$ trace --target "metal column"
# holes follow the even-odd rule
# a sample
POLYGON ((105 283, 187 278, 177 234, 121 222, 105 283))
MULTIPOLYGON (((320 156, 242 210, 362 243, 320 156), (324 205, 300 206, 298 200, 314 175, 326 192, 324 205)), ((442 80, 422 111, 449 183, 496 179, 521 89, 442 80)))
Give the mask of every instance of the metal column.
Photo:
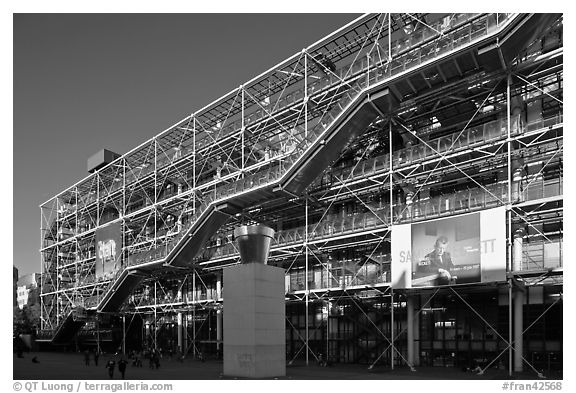
MULTIPOLYGON (((513 271, 512 248, 512 216, 511 203, 512 199, 511 192, 512 187, 511 182, 511 132, 510 128, 511 124, 510 117, 510 94, 511 76, 509 75, 507 79, 507 166, 508 183, 507 185, 508 195, 507 220, 508 218, 507 233, 507 244, 509 261, 507 265, 508 271, 513 271)), ((512 343, 512 327, 513 321, 512 317, 513 313, 512 304, 513 299, 512 296, 512 277, 509 280, 509 321, 508 319, 509 327, 509 342, 512 343)), ((512 347, 510 344, 509 351, 509 375, 512 375, 513 364, 512 360, 513 354, 512 347)))
MULTIPOLYGON (((217 309, 216 313, 217 331, 216 330, 217 335, 216 340, 217 338, 217 348, 218 352, 222 351, 223 329, 223 316, 222 309, 217 309)), ((222 298, 222 273, 218 273, 216 280, 216 299, 217 301, 222 298)))
POLYGON ((154 349, 157 350, 157 283, 155 280, 154 285, 154 334, 154 349))
POLYGON ((100 319, 99 315, 97 315, 96 320, 96 324, 97 342, 97 347, 96 349, 98 354, 100 354, 101 353, 100 340, 99 320, 100 319))
POLYGON ((126 333, 125 318, 125 314, 122 314, 122 330, 123 334, 122 343, 122 354, 125 355, 126 355, 126 333))
POLYGON ((414 365, 415 361, 415 353, 414 349, 415 345, 414 334, 414 296, 407 296, 407 348, 408 362, 410 366, 414 365))
POLYGON ((306 357, 306 365, 310 364, 309 363, 309 295, 308 278, 309 260, 308 256, 309 252, 308 247, 308 199, 306 196, 305 203, 305 246, 305 292, 305 335, 306 357))
POLYGON ((508 281, 508 314, 509 312, 508 319, 509 328, 508 331, 508 338, 509 346, 508 350, 509 362, 508 366, 509 376, 512 376, 513 370, 513 350, 512 346, 513 334, 513 310, 512 303, 513 299, 512 286, 512 277, 508 281))
POLYGON ((391 295, 391 306, 390 310, 391 316, 391 349, 390 347, 391 353, 391 369, 394 370, 394 353, 395 349, 394 340, 395 340, 394 335, 394 294, 392 286, 390 289, 391 295))
POLYGON ((182 324, 183 317, 181 312, 177 312, 177 341, 178 353, 182 352, 183 346, 183 322, 182 324))
POLYGON ((514 295, 514 364, 514 372, 523 372, 523 312, 524 294, 521 290, 517 290, 514 295))
MULTIPOLYGON (((389 188, 390 188, 389 192, 390 202, 389 200, 390 212, 390 227, 392 227, 394 220, 394 216, 393 211, 394 207, 393 200, 393 180, 392 175, 393 171, 392 146, 392 126, 391 119, 389 119, 389 188)), ((392 287, 390 287, 390 294, 391 304, 390 308, 391 318, 390 317, 391 323, 391 369, 394 370, 394 292, 392 287)))
POLYGON ((196 271, 194 271, 193 274, 193 278, 192 282, 193 286, 193 303, 192 307, 193 313, 193 317, 192 321, 193 325, 192 344, 193 348, 193 357, 196 358, 196 271))

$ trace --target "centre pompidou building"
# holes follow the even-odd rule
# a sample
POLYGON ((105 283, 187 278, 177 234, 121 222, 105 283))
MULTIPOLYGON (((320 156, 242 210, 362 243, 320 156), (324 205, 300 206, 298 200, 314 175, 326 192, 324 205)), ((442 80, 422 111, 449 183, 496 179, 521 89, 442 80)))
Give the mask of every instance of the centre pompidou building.
POLYGON ((227 297, 221 271, 240 262, 232 231, 240 225, 263 224, 276 230, 268 263, 285 269, 286 361, 315 361, 321 355, 330 362, 388 366, 466 366, 474 362, 485 368, 496 367, 545 373, 562 368, 563 226, 563 19, 561 14, 439 14, 370 14, 362 16, 182 120, 121 156, 105 150, 89 160, 89 175, 41 205, 42 324, 41 339, 54 345, 97 346, 106 350, 156 348, 196 356, 219 356, 222 346, 222 304, 227 297))

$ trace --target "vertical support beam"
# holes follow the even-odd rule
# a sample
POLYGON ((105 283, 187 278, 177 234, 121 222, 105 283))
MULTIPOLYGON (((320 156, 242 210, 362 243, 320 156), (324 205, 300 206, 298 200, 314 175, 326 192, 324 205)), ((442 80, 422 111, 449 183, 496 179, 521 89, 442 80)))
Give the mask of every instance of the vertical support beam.
MULTIPOLYGON (((55 257, 56 262, 55 269, 56 291, 55 302, 56 300, 56 324, 58 325, 60 321, 60 303, 61 295, 60 290, 59 267, 59 251, 60 247, 57 243, 56 250, 56 259, 55 257)), ((57 227, 57 231, 56 235, 58 240, 58 224, 57 227)), ((58 217, 58 212, 57 215, 58 217)))
POLYGON ((158 170, 157 165, 158 160, 157 143, 156 138, 154 138, 154 198, 153 202, 154 222, 154 239, 153 244, 156 249, 157 243, 157 198, 158 194, 157 183, 158 170))
POLYGON ((415 346, 414 335, 414 296, 409 295, 407 298, 407 354, 408 358, 407 359, 410 366, 414 365, 415 361, 414 350, 415 346))
POLYGON ((147 323, 143 321, 141 333, 142 335, 142 348, 146 348, 148 345, 148 327, 150 326, 145 324, 147 323))
MULTIPOLYGON (((417 311, 413 313, 414 339, 414 362, 413 366, 420 366, 420 315, 417 311)), ((413 298, 414 309, 420 305, 420 295, 415 295, 413 298)))
POLYGON ((180 353, 182 352, 184 347, 183 346, 183 319, 182 312, 178 312, 177 315, 177 342, 178 352, 180 353))
MULTIPOLYGON (((45 327, 43 312, 45 302, 45 298, 43 295, 43 285, 44 279, 41 278, 40 283, 40 327, 42 331, 45 327)), ((39 250, 42 250, 44 248, 43 241, 43 231, 44 221, 43 217, 42 204, 40 207, 40 213, 41 217, 40 224, 40 243, 39 250)), ((44 267, 46 264, 44 258, 46 252, 40 251, 40 268, 39 272, 44 275, 44 267)))
POLYGON ((188 324, 187 313, 186 313, 182 315, 182 344, 181 348, 182 352, 181 356, 185 356, 187 351, 188 345, 188 329, 187 331, 188 324))
POLYGON ((508 332, 508 339, 509 345, 508 352, 509 360, 508 364, 509 376, 512 376, 513 370, 513 350, 512 345, 513 337, 513 310, 512 303, 513 299, 512 286, 512 278, 509 278, 508 283, 508 304, 509 308, 508 323, 509 327, 508 332))
POLYGON ((126 331, 125 318, 125 314, 122 314, 122 330, 123 334, 122 343, 122 353, 125 357, 126 353, 126 331))
POLYGON ((153 139, 154 145, 154 197, 153 202, 155 206, 157 202, 157 201, 158 189, 157 191, 158 175, 158 166, 157 168, 158 162, 158 143, 156 139, 156 138, 153 139))
POLYGON ((122 200, 121 217, 124 217, 126 213, 126 172, 127 162, 126 158, 122 158, 121 162, 122 164, 122 200))
MULTIPOLYGON (((220 355, 222 350, 223 330, 223 316, 222 309, 217 309, 216 314, 216 324, 217 322, 216 330, 217 338, 216 336, 217 342, 217 350, 220 355)), ((218 272, 216 280, 216 301, 222 298, 222 272, 218 272)))
POLYGON ((508 186, 508 203, 511 204, 512 202, 512 176, 511 153, 512 146, 511 129, 511 94, 510 90, 511 88, 512 78, 510 73, 507 78, 507 148, 508 152, 507 157, 507 164, 508 186))
MULTIPOLYGON (((390 217, 390 221, 389 226, 392 227, 394 220, 394 215, 393 211, 394 207, 393 200, 393 158, 392 135, 392 123, 390 118, 389 121, 389 195, 390 217)), ((394 288, 390 287, 391 299, 391 307, 390 311, 391 315, 391 357, 390 355, 391 363, 391 369, 394 369, 394 303, 394 294, 393 289, 394 288)), ((390 13, 389 15, 389 24, 390 22, 390 13)), ((389 55, 391 57, 391 52, 390 50, 389 55)), ((389 37, 389 44, 390 42, 390 35, 389 37)), ((389 49, 391 50, 391 46, 389 49)), ((389 27, 390 30, 390 24, 389 27)))
POLYGON ((366 87, 369 87, 370 85, 370 54, 368 53, 366 53, 366 58, 367 60, 366 65, 367 63, 366 80, 366 87))
POLYGON ((392 32, 391 31, 391 13, 388 13, 388 60, 389 62, 392 58, 392 53, 391 36, 392 32))
POLYGON ((511 153, 512 144, 511 146, 511 114, 510 116, 511 108, 510 90, 511 84, 511 75, 509 74, 507 78, 507 179, 508 207, 507 215, 508 221, 507 243, 509 260, 508 265, 509 272, 513 270, 512 237, 512 176, 511 153))
POLYGON ((305 314, 305 335, 306 357, 306 365, 310 364, 309 363, 309 298, 308 275, 309 266, 308 233, 308 197, 306 194, 305 203, 305 245, 304 243, 305 250, 305 314))
MULTIPOLYGON (((507 172, 508 182, 507 186, 508 196, 507 221, 508 219, 507 232, 508 263, 507 265, 508 271, 513 271, 512 239, 512 211, 511 206, 512 198, 511 191, 512 187, 511 182, 511 135, 510 106, 510 94, 511 76, 508 74, 507 83, 507 133, 507 172)), ((513 310, 512 303, 513 299, 512 286, 512 282, 513 278, 510 278, 508 283, 509 285, 509 335, 509 342, 512 343, 513 338, 513 310)), ((509 348, 509 375, 512 376, 513 364, 513 349, 511 345, 509 348)))
POLYGON ((126 159, 122 157, 121 161, 122 165, 122 204, 121 211, 118 215, 121 217, 122 227, 122 231, 121 260, 121 268, 125 268, 128 264, 128 259, 126 254, 125 256, 126 238, 126 223, 125 219, 126 209, 126 159))
POLYGON ((392 126, 391 119, 389 119, 389 173, 388 171, 389 177, 389 193, 390 219, 389 226, 392 226, 394 221, 393 210, 393 180, 392 176, 393 172, 393 159, 392 136, 392 126))
POLYGON ((523 314, 524 292, 520 290, 517 290, 514 295, 514 372, 523 372, 523 314))
POLYGON ((308 56, 305 48, 304 50, 303 48, 302 52, 304 56, 304 115, 305 117, 304 124, 305 137, 307 137, 308 133, 308 91, 307 87, 308 77, 308 62, 307 58, 308 56))
MULTIPOLYGON (((100 189, 99 184, 100 186, 100 180, 99 171, 96 171, 95 177, 96 181, 96 226, 100 226, 100 189)), ((58 199, 57 201, 57 209, 58 207, 58 199)))
POLYGON ((331 288, 331 283, 330 270, 332 267, 332 263, 330 257, 328 257, 328 259, 325 264, 326 268, 326 287, 327 289, 331 288))
POLYGON ((196 356, 196 272, 194 269, 193 276, 192 284, 193 288, 193 309, 192 307, 193 313, 193 333, 192 337, 193 357, 195 360, 196 356))
MULTIPOLYGON (((176 223, 176 227, 177 233, 180 233, 182 229, 182 214, 181 212, 178 216, 176 223)), ((180 182, 177 186, 177 194, 180 195, 183 191, 183 187, 181 183, 180 182)), ((193 196, 194 198, 194 193, 193 196)))
POLYGON ((197 197, 196 182, 196 155, 197 157, 196 150, 196 117, 193 114, 193 119, 193 172, 192 186, 193 192, 193 214, 197 213, 196 212, 196 201, 197 197))
POLYGON ((391 370, 394 370, 394 357, 395 347, 394 340, 395 342, 394 327, 394 292, 392 287, 390 288, 391 296, 391 307, 390 311, 391 315, 391 344, 390 348, 391 354, 390 358, 391 360, 391 370))
POLYGON ((330 327, 330 314, 331 306, 330 299, 328 299, 326 304, 327 308, 326 325, 326 348, 324 360, 327 362, 329 361, 329 347, 330 327))
POLYGON ((512 266, 514 271, 518 271, 522 270, 523 248, 523 244, 524 230, 521 226, 513 234, 513 257, 512 266))
POLYGON ((97 347, 96 349, 98 354, 102 353, 101 352, 100 341, 100 334, 99 325, 100 319, 99 315, 97 315, 96 320, 96 324, 97 342, 97 347))
POLYGON ((154 285, 154 333, 154 337, 153 335, 154 341, 154 348, 156 351, 157 347, 157 283, 155 280, 154 285))
POLYGON ((244 178, 245 158, 245 94, 244 90, 243 85, 240 86, 241 92, 241 172, 242 178, 244 178))
MULTIPOLYGON (((78 205, 78 197, 79 193, 78 191, 78 187, 74 187, 74 192, 76 196, 75 203, 75 222, 74 235, 77 236, 80 234, 79 227, 78 205)), ((78 244, 77 237, 76 239, 76 244, 78 244)), ((42 272, 42 270, 39 271, 42 272)))

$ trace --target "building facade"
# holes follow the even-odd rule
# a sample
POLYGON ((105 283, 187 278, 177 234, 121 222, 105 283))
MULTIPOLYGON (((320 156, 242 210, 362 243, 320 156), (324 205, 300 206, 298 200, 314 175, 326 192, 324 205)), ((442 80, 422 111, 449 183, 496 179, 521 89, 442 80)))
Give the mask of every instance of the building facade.
POLYGON ((470 364, 542 372, 562 368, 563 225, 563 34, 562 14, 369 14, 361 17, 281 63, 120 157, 90 164, 93 173, 41 205, 42 337, 56 345, 76 340, 77 344, 139 349, 153 346, 190 355, 222 353, 222 303, 227 298, 221 271, 240 262, 232 233, 237 226, 262 223, 276 232, 268 263, 285 268, 287 361, 314 361, 321 355, 330 362, 396 366, 466 366, 470 364))
POLYGON ((41 275, 38 273, 33 273, 20 277, 17 282, 17 300, 18 306, 21 310, 28 303, 31 290, 35 290, 40 287, 41 283, 41 275))

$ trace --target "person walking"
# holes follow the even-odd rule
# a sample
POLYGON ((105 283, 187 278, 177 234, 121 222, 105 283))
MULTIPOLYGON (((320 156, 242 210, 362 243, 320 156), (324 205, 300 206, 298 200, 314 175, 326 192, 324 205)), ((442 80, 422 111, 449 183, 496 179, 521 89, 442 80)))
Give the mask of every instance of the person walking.
POLYGON ((100 352, 99 348, 96 348, 94 355, 94 361, 96 366, 98 366, 98 362, 100 354, 100 352))
POLYGON ((110 359, 106 364, 106 366, 105 366, 108 370, 108 374, 110 379, 112 379, 114 375, 115 363, 116 362, 112 359, 110 359))
POLYGON ((155 358, 155 351, 153 350, 151 350, 148 355, 149 361, 149 368, 154 368, 155 358))
POLYGON ((85 365, 88 366, 89 366, 90 360, 90 354, 88 349, 87 348, 84 352, 84 357, 85 365))
POLYGON ((154 356, 154 364, 156 369, 159 369, 160 367, 160 353, 157 351, 155 351, 154 356))
POLYGON ((125 377, 125 373, 127 365, 128 362, 123 358, 121 358, 121 359, 118 363, 118 368, 121 374, 123 380, 125 377))

